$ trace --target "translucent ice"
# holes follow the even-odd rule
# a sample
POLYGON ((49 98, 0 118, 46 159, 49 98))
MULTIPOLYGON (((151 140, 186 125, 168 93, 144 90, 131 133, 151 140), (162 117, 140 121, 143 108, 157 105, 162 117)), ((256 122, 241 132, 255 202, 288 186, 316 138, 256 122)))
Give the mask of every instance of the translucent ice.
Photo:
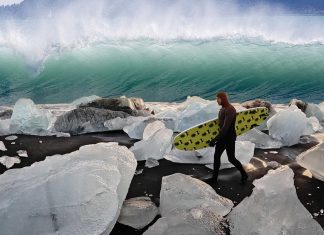
POLYGON ((164 128, 159 130, 154 134, 149 139, 140 141, 135 143, 130 149, 134 154, 137 160, 139 161, 143 160, 147 160, 149 158, 153 158, 158 160, 163 158, 164 155, 170 152, 172 145, 172 141, 173 131, 169 129, 164 128))
POLYGON ((10 124, 11 120, 9 119, 3 119, 5 120, 0 120, 0 136, 3 135, 13 134, 12 133, 10 130, 10 124))
POLYGON ((53 125, 55 119, 50 112, 46 110, 42 110, 37 107, 32 100, 28 99, 19 99, 14 106, 13 113, 11 117, 10 127, 10 131, 14 133, 20 133, 38 135, 45 135, 49 132, 53 125))
POLYGON ((160 211, 162 216, 166 216, 169 212, 175 209, 185 210, 194 208, 196 207, 209 208, 216 212, 218 215, 223 216, 229 213, 233 205, 232 201, 219 195, 215 192, 213 188, 204 182, 186 175, 178 173, 172 175, 163 177, 162 180, 162 185, 160 195, 160 211))
POLYGON ((5 166, 9 169, 10 168, 15 164, 19 164, 21 162, 19 158, 17 157, 2 156, 1 158, 0 156, 0 163, 4 165, 5 166))
POLYGON ((237 137, 238 140, 243 141, 249 141, 253 143, 254 143, 256 148, 265 149, 270 149, 279 148, 283 145, 282 144, 279 140, 277 140, 266 134, 262 132, 255 128, 237 137))
POLYGON ((36 163, 29 167, 10 170, 0 176, 0 195, 1 199, 0 218, 1 234, 64 234, 68 235, 109 234, 118 218, 120 210, 136 168, 137 163, 132 153, 126 147, 122 147, 115 143, 99 143, 99 144, 83 146, 77 151, 68 154, 51 156, 44 161, 36 163))
POLYGON ((234 208, 230 213, 228 217, 231 225, 231 234, 250 234, 269 235, 280 234, 293 235, 297 234, 301 235, 318 234, 316 235, 324 234, 323 230, 319 224, 313 219, 311 214, 307 210, 300 202, 297 196, 294 184, 294 172, 287 166, 283 166, 275 170, 271 170, 264 177, 253 182, 254 188, 251 196, 247 197, 234 208))
POLYGON ((314 116, 315 117, 320 121, 324 121, 324 102, 323 102, 319 104, 308 103, 306 108, 305 112, 308 117, 314 116))
POLYGON ((8 136, 4 139, 6 140, 13 141, 11 140, 16 140, 18 137, 14 135, 10 136, 8 136))
POLYGON ((307 117, 307 121, 306 128, 304 130, 303 135, 309 135, 313 134, 318 131, 322 129, 322 127, 319 121, 316 117, 309 117, 308 119, 307 117))
POLYGON ((153 122, 148 124, 145 128, 143 134, 143 139, 146 140, 148 139, 155 133, 159 130, 165 128, 166 128, 163 122, 159 121, 155 121, 153 122))
POLYGON ((18 150, 17 153, 19 157, 28 157, 27 151, 25 150, 18 150))
POLYGON ((282 142, 284 146, 290 146, 298 143, 300 137, 303 133, 306 127, 307 121, 306 115, 299 109, 294 104, 285 109, 280 111, 273 116, 268 120, 267 124, 269 131, 270 136, 282 142))
POLYGON ((153 203, 149 197, 135 197, 137 198, 132 198, 124 201, 118 220, 118 222, 122 224, 127 225, 136 229, 141 229, 150 223, 159 213, 157 206, 153 203))
POLYGON ((219 216, 216 211, 211 208, 206 208, 199 207, 186 210, 180 210, 176 209, 171 212, 165 217, 160 218, 159 220, 144 233, 144 235, 208 235, 225 235, 225 222, 222 216, 219 216))
POLYGON ((0 151, 7 151, 7 149, 2 141, 0 141, 0 151))
POLYGON ((152 158, 148 158, 145 163, 145 167, 150 168, 152 168, 158 166, 159 164, 158 160, 152 158))
POLYGON ((316 178, 322 181, 324 181, 324 143, 320 143, 312 148, 298 155, 296 159, 298 164, 299 164, 303 167, 311 171, 312 175, 316 178))

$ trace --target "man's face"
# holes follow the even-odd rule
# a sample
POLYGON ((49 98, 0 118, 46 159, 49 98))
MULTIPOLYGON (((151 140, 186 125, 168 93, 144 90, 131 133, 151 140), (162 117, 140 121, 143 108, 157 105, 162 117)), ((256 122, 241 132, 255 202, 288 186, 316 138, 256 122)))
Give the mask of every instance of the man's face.
POLYGON ((218 105, 221 105, 221 98, 217 97, 216 98, 218 105))

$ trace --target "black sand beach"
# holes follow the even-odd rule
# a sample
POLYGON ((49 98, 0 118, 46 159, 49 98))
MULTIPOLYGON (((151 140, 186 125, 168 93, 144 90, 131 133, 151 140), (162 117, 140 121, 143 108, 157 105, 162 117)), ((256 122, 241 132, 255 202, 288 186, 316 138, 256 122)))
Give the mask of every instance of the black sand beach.
MULTIPOLYGON (((271 167, 266 166, 266 162, 275 161, 283 165, 288 165, 295 172, 295 185, 298 197, 301 202, 311 214, 318 213, 320 209, 324 209, 324 182, 303 175, 305 169, 299 166, 294 160, 294 156, 304 151, 317 144, 316 142, 305 144, 299 144, 292 147, 278 150, 278 153, 271 153, 267 150, 256 149, 254 156, 250 163, 256 168, 249 172, 250 177, 248 181, 245 185, 240 184, 240 176, 238 171, 234 168, 226 169, 220 171, 218 186, 211 185, 217 193, 232 200, 236 205, 252 193, 253 187, 252 183, 254 179, 262 178, 271 167)), ((13 166, 12 168, 20 168, 29 166, 35 162, 44 160, 46 156, 58 154, 63 154, 78 150, 80 146, 102 142, 117 142, 128 147, 132 146, 136 140, 130 139, 123 131, 114 131, 116 132, 97 133, 68 137, 43 137, 37 136, 17 135, 18 139, 11 141, 4 140, 6 136, 0 137, 0 141, 3 141, 9 151, 0 153, 3 155, 17 156, 16 150, 27 150, 28 154, 28 158, 21 158, 21 163, 13 166), (15 144, 10 143, 15 142, 15 144)), ((130 186, 127 198, 142 196, 149 196, 158 206, 162 177, 168 175, 175 173, 183 173, 200 179, 210 174, 212 171, 203 165, 191 164, 183 164, 175 163, 162 159, 159 166, 152 168, 144 168, 145 162, 138 162, 137 170, 144 169, 142 173, 134 176, 130 186)), ((111 234, 142 234, 148 227, 141 230, 137 230, 117 223, 111 234)), ((324 215, 318 215, 313 217, 324 229, 324 215)), ((7 169, 2 165, 0 165, 0 174, 4 173, 7 169)))

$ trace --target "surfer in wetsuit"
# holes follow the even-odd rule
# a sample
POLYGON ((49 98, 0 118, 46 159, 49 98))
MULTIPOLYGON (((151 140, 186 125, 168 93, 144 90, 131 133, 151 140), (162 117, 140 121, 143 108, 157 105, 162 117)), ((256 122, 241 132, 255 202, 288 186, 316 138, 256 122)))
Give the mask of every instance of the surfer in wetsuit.
POLYGON ((236 111, 234 107, 229 103, 226 92, 221 92, 216 95, 218 105, 222 106, 218 114, 219 122, 221 128, 219 134, 215 138, 210 141, 209 146, 213 147, 216 145, 215 149, 214 158, 214 170, 212 178, 207 181, 217 183, 218 174, 220 166, 220 159, 223 152, 225 149, 227 154, 229 162, 233 164, 241 173, 241 179, 242 183, 245 183, 248 177, 248 176, 243 167, 241 163, 235 157, 235 149, 236 133, 235 129, 236 115, 236 111))

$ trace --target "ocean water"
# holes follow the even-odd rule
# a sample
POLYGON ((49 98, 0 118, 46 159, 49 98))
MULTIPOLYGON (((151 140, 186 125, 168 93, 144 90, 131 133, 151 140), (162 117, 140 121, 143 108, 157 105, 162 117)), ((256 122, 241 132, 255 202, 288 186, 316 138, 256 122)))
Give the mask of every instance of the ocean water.
MULTIPOLYGON (((124 95, 142 97, 146 101, 182 101, 188 96, 196 95, 208 99, 214 99, 216 91, 224 90, 228 92, 232 101, 239 102, 251 99, 260 98, 276 103, 286 103, 293 97, 316 103, 324 101, 324 16, 290 14, 287 10, 272 6, 258 6, 242 10, 235 3, 223 4, 207 1, 203 4, 190 5, 196 1, 179 1, 175 4, 168 1, 137 1, 126 5, 124 1, 95 1, 100 4, 85 8, 86 0, 64 6, 60 0, 60 7, 42 5, 34 13, 27 0, 23 4, 0 11, 0 105, 12 104, 22 97, 33 99, 37 103, 62 103, 69 102, 82 96, 96 95, 104 97, 112 97, 124 95)), ((34 0, 30 4, 36 4, 34 0)))

